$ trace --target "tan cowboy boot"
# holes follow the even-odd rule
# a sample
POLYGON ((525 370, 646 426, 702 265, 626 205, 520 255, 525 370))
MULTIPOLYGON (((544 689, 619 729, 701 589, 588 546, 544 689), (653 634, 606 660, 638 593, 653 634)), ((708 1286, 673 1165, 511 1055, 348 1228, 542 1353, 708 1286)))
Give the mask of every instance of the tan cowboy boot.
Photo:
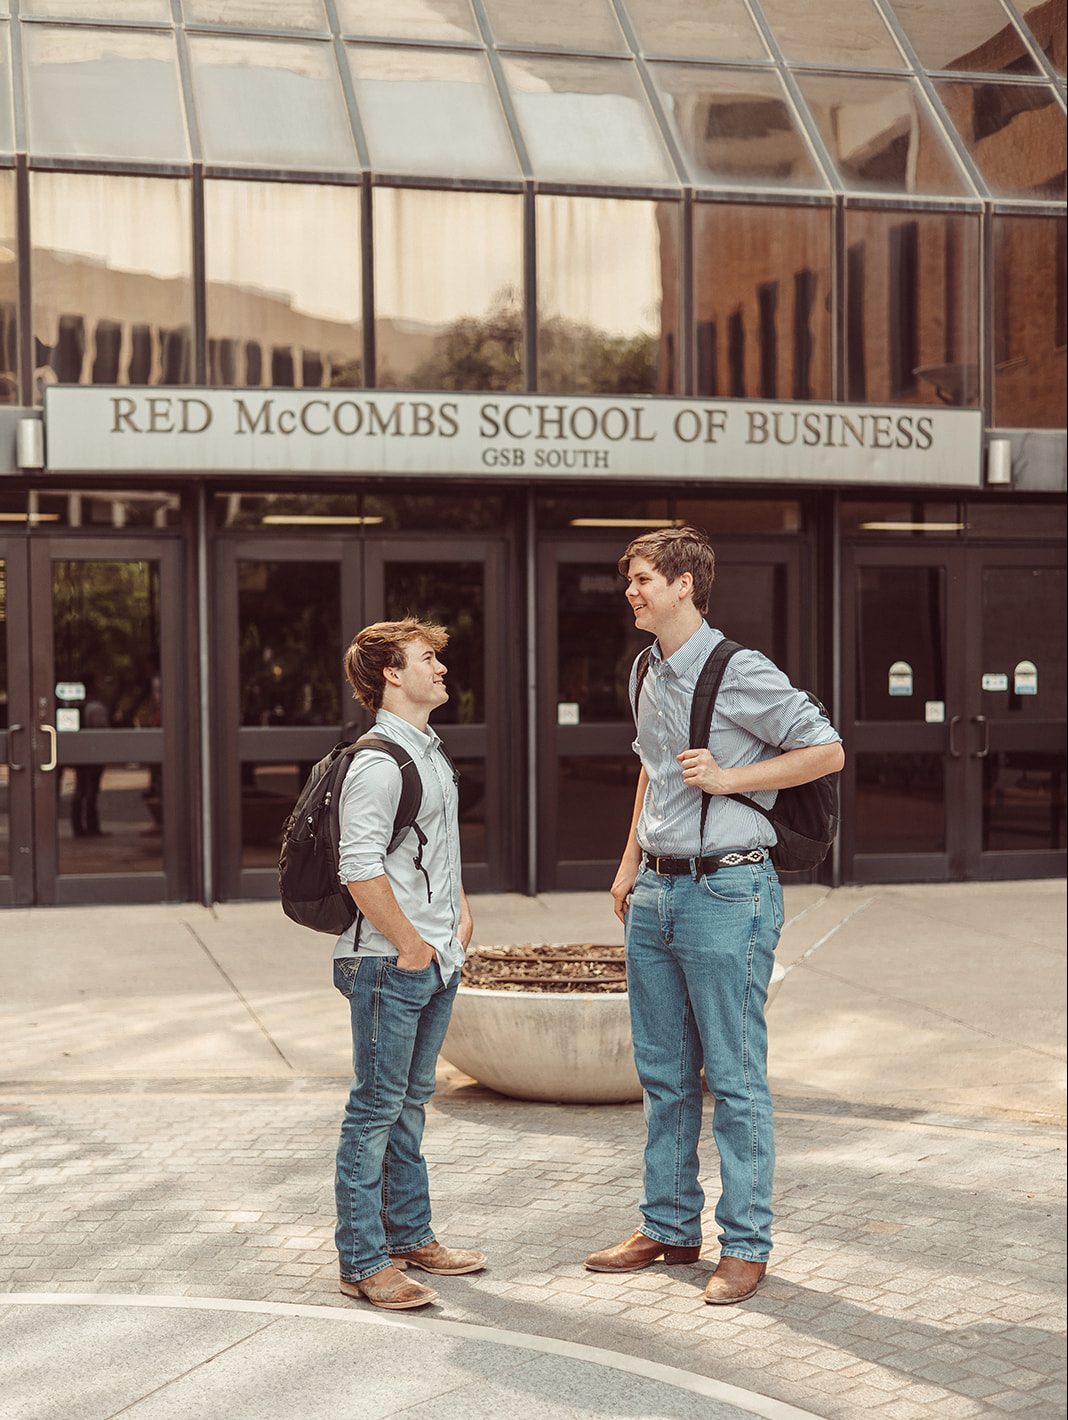
POLYGON ((588 1270, 614 1273, 641 1270, 660 1260, 669 1265, 691 1263, 699 1260, 701 1245, 686 1247, 662 1244, 638 1231, 620 1243, 590 1254, 585 1260, 585 1266, 588 1270))
POLYGON ((391 1310, 413 1309, 438 1300, 438 1294, 432 1289, 406 1278, 393 1265, 389 1266, 357 1282, 341 1278, 339 1284, 341 1292, 347 1296, 364 1299, 378 1307, 391 1310))
POLYGON ((731 1256, 721 1256, 719 1263, 709 1279, 704 1292, 704 1301, 711 1305, 730 1305, 744 1301, 752 1297, 766 1274, 767 1264, 749 1261, 731 1256))
POLYGON ((434 1241, 410 1252, 390 1255, 395 1266, 402 1269, 411 1264, 433 1275, 461 1275, 482 1270, 486 1262, 485 1254, 471 1250, 449 1249, 434 1241))

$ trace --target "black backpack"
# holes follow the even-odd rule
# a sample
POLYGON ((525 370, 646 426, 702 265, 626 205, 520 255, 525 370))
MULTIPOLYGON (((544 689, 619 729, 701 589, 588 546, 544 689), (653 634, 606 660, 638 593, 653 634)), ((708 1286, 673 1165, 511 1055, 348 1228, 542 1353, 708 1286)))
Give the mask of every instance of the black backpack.
MULTIPOLYGON (((814 868, 825 859, 837 835, 840 816, 838 774, 834 773, 798 786, 779 790, 773 808, 767 809, 744 795, 728 796, 765 817, 776 831, 777 841, 771 852, 772 863, 781 871, 801 871, 814 868)), ((725 639, 718 643, 704 664, 695 686, 690 718, 689 747, 707 747, 714 708, 726 666, 733 655, 743 648, 736 643, 725 639)), ((633 709, 636 724, 642 684, 648 671, 650 650, 646 648, 638 659, 633 709)), ((699 844, 703 843, 705 823, 712 796, 702 793, 699 844)), ((821 702, 810 693, 804 692, 811 703, 823 714, 828 714, 821 702)))
MULTIPOLYGON (((427 840, 416 820, 422 803, 422 781, 410 753, 398 743, 368 734, 351 743, 339 743, 314 766, 283 829, 279 865, 279 892, 284 913, 301 925, 336 936, 345 931, 359 915, 354 900, 338 880, 340 836, 339 802, 342 785, 356 753, 370 749, 383 751, 395 760, 401 772, 402 789, 387 853, 393 852, 411 829, 419 840, 415 864, 427 880, 428 901, 430 897, 429 877, 422 865, 422 852, 427 840)), ((455 780, 458 776, 446 753, 455 780)))

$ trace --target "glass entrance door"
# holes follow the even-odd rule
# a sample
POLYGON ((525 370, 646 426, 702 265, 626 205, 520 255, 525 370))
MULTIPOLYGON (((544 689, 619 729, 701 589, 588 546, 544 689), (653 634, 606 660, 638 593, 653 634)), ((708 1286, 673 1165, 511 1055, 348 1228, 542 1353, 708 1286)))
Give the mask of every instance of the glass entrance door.
POLYGON ((0 905, 21 905, 33 903, 34 887, 31 749, 32 721, 29 660, 29 603, 25 539, 0 537, 0 905))
MULTIPOLYGON (((539 553, 539 755, 539 883, 541 890, 607 889, 619 860, 632 814, 639 764, 632 750, 634 727, 628 692, 630 666, 649 638, 635 630, 616 563, 621 547, 618 533, 611 538, 544 544, 539 553)), ((798 544, 739 538, 717 544, 717 572, 708 621, 736 641, 766 651, 797 683, 810 684, 811 679, 800 679, 810 648, 810 620, 801 609, 813 603, 801 587, 801 550, 798 544)))
POLYGON ((188 826, 194 810, 185 769, 185 708, 189 679, 181 654, 179 549, 176 543, 124 538, 119 540, 36 538, 28 546, 29 605, 31 609, 28 703, 18 708, 17 722, 27 726, 28 734, 8 730, 8 774, 16 789, 20 856, 26 815, 19 803, 25 773, 32 815, 31 850, 34 901, 44 904, 149 901, 187 898, 191 889, 188 826))
POLYGON ((355 701, 341 669, 344 652, 356 630, 370 622, 413 614, 441 622, 451 631, 446 656, 450 700, 433 718, 460 772, 461 845, 466 886, 475 891, 503 885, 510 836, 503 830, 512 742, 503 725, 503 704, 512 675, 503 649, 502 552, 493 540, 457 538, 444 548, 440 538, 377 538, 319 534, 314 537, 245 537, 220 544, 216 670, 219 710, 215 750, 218 820, 217 889, 222 898, 275 896, 280 832, 312 765, 340 740, 356 738, 373 720, 355 701))
POLYGON ((923 548, 858 549, 847 552, 843 604, 843 657, 854 664, 842 687, 848 755, 843 787, 843 872, 846 880, 864 882, 1018 877, 1061 873, 1065 864, 1065 575, 1062 557, 1047 549, 923 548))

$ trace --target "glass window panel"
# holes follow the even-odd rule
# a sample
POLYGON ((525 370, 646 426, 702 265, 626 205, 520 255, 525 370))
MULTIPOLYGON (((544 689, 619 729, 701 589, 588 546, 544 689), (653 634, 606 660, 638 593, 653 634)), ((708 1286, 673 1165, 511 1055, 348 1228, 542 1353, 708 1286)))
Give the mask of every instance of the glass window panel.
POLYGON ((916 565, 912 566, 863 566, 858 569, 856 593, 856 720, 861 721, 901 721, 924 722, 926 701, 946 701, 944 567, 916 565), (912 694, 894 694, 889 674, 891 666, 902 660, 912 668, 912 694))
POLYGON ((556 856, 559 862, 617 861, 624 847, 632 814, 640 764, 635 755, 617 756, 561 756, 558 762, 556 856))
POLYGON ((1002 538, 1011 537, 1057 541, 1063 541, 1068 533, 1068 508, 1063 502, 1055 504, 1041 503, 1006 506, 999 495, 991 501, 968 502, 966 515, 969 538, 1002 538))
POLYGON ((585 180, 606 183, 675 183, 676 179, 633 63, 609 60, 518 57, 503 58, 503 66, 536 178, 564 182, 585 180))
MULTIPOLYGON (((630 669, 637 654, 648 642, 648 637, 636 630, 624 594, 626 586, 615 565, 627 542, 646 528, 621 529, 618 546, 605 544, 603 559, 580 563, 570 562, 557 564, 558 629, 557 634, 558 701, 578 704, 580 722, 624 722, 631 718, 628 691, 630 669)), ((636 759, 630 759, 632 791, 639 767, 636 759)))
POLYGON ((19 403, 18 372, 18 298, 15 173, 0 171, 0 404, 19 403))
POLYGON ((704 396, 805 400, 826 400, 832 397, 831 261, 833 214, 830 208, 750 206, 709 203, 695 205, 694 238, 694 298, 697 350, 697 394, 704 396))
POLYGON ((942 754, 865 753, 855 754, 854 851, 859 854, 944 852, 946 848, 944 761, 942 754))
POLYGON ((1066 222, 1062 216, 1016 217, 994 215, 994 423, 1003 427, 1064 427, 1066 388, 1066 222))
POLYGON ((896 540, 904 537, 919 539, 934 536, 943 539, 961 534, 966 528, 957 502, 936 502, 917 499, 906 502, 894 500, 864 501, 843 500, 840 505, 840 517, 843 533, 847 535, 861 534, 866 539, 892 537, 896 540))
POLYGON ((359 189, 324 185, 212 181, 205 182, 205 250, 209 385, 272 386, 297 383, 350 388, 363 384, 362 314, 359 189))
POLYGON ((434 712, 434 725, 485 723, 485 566, 481 561, 434 563, 428 551, 427 559, 416 562, 387 561, 383 571, 385 616, 390 621, 416 616, 445 626, 451 638, 440 657, 449 670, 446 679, 449 701, 434 712))
POLYGON ((37 399, 46 383, 188 384, 192 377, 191 341, 192 309, 191 193, 188 181, 98 174, 31 172, 30 177, 32 224, 33 322, 37 399))
POLYGON ((677 385, 678 316, 679 213, 676 203, 542 195, 536 198, 539 389, 560 392, 673 393, 677 385))
POLYGON ((936 126, 934 117, 914 80, 798 74, 798 82, 848 191, 963 196, 970 192, 962 171, 936 126))
POLYGON ((650 67, 662 96, 666 112, 695 184, 721 186, 752 185, 767 188, 826 188, 826 184, 797 125, 778 74, 760 70, 738 71, 656 63, 650 67))
POLYGON ((267 561, 242 559, 238 564, 238 589, 240 724, 260 726, 334 726, 340 723, 341 638, 340 625, 340 567, 334 561, 267 561))
POLYGON ((939 82, 937 88, 944 105, 993 196, 1064 199, 1066 191, 1066 140, 1064 115, 1052 89, 1020 84, 960 82, 939 82))
POLYGON ((378 385, 395 388, 513 390, 522 383, 523 204, 520 195, 380 188, 374 194, 375 320, 378 385))
POLYGON ((54 527, 84 528, 103 530, 162 528, 181 526, 180 497, 163 491, 125 490, 119 492, 78 489, 67 492, 31 491, 31 522, 50 523, 54 527))
POLYGON ((805 507, 798 499, 683 498, 673 499, 673 511, 678 522, 707 530, 715 543, 728 534, 793 536, 803 531, 805 524, 805 507))
POLYGON ((102 157, 164 161, 188 161, 189 155, 174 36, 147 31, 110 31, 94 28, 61 29, 49 26, 25 25, 22 32, 25 46, 30 151, 41 156, 102 157))
POLYGON ((907 67, 883 20, 870 0, 820 0, 816 13, 811 0, 761 0, 762 9, 788 61, 833 66, 902 69, 907 67))
POLYGON ((172 19, 169 0, 21 0, 20 11, 23 16, 89 20, 101 22, 134 20, 170 24, 172 19))
MULTIPOLYGON (((487 763, 481 759, 453 759, 460 776, 458 787, 458 807, 460 842, 460 860, 466 867, 475 863, 486 863, 489 858, 486 825, 487 763)), ((436 711, 435 720, 441 713, 436 711)))
POLYGON ((321 0, 183 0, 183 11, 187 23, 227 24, 237 27, 263 27, 286 30, 325 32, 328 27, 321 0))
POLYGON ((354 145, 332 47, 329 43, 191 35, 189 42, 205 159, 212 163, 307 169, 314 171, 353 170, 356 165, 354 145))
POLYGON ((1066 656, 1065 637, 1066 573, 1063 568, 986 565, 982 573, 981 664, 983 671, 1006 674, 1009 688, 1002 692, 983 691, 983 711, 987 716, 1012 723, 1027 720, 1053 721, 1064 718, 1066 690, 1066 656), (1014 669, 1024 660, 1037 666, 1037 693, 1021 695, 1015 693, 1014 669))
POLYGON ((0 152, 11 153, 14 149, 14 129, 12 99, 13 93, 9 26, 0 24, 0 152))
POLYGON ((506 523, 508 504, 503 495, 493 495, 480 488, 476 491, 470 489, 465 495, 455 491, 447 495, 432 495, 391 493, 366 495, 362 503, 369 537, 394 531, 492 530, 499 533, 506 523))
POLYGON ((157 562, 65 560, 53 563, 52 588, 55 681, 80 681, 86 685, 87 698, 82 707, 84 728, 157 728, 161 725, 160 668, 161 651, 159 566, 157 562))
POLYGON ((160 763, 139 765, 127 764, 69 766, 60 771, 57 825, 58 870, 60 874, 94 875, 123 873, 158 873, 163 871, 163 775, 160 763))
POLYGON ((1066 72, 1066 0, 1039 0, 1039 3, 1021 4, 1020 9, 1034 40, 1045 54, 1057 73, 1063 77, 1066 72))
POLYGON ((337 12, 343 33, 387 38, 481 43, 481 35, 468 0, 337 0, 337 12))
MULTIPOLYGON (((633 494, 607 497, 602 489, 596 488, 585 493, 558 497, 537 497, 536 518, 538 528, 575 528, 580 535, 590 528, 613 528, 620 541, 620 551, 629 539, 656 528, 674 525, 667 497, 643 497, 633 494)), ((622 591, 622 583, 617 583, 617 589, 622 591)), ((610 548, 605 555, 610 560, 610 548)))
POLYGON ((999 0, 903 0, 891 0, 891 4, 921 62, 928 70, 957 70, 980 73, 1037 73, 1038 69, 999 0))
POLYGON ((348 57, 373 165, 378 171, 423 175, 447 174, 451 177, 517 178, 519 173, 515 152, 484 54, 349 46, 348 57))
POLYGON ((978 402, 979 297, 980 288, 979 219, 970 215, 877 211, 849 208, 845 217, 846 261, 845 301, 847 400, 973 406, 978 402))
POLYGON ((242 762, 240 789, 241 863, 243 868, 277 868, 282 829, 315 762, 311 760, 305 763, 262 763, 242 762))
POLYGON ((1009 851, 1064 850, 1066 843, 1066 774, 1068 758, 1064 753, 1029 750, 989 754, 983 761, 983 814, 982 851, 1009 851))
POLYGON ((698 6, 691 0, 626 0, 626 6, 643 52, 647 54, 699 59, 762 61, 768 58, 766 47, 743 0, 706 0, 698 6))
POLYGON ((570 0, 540 0, 533 6, 526 0, 485 0, 485 6, 497 45, 523 47, 530 45, 569 50, 594 50, 608 52, 627 52, 627 47, 609 0, 585 0, 581 6, 570 0))

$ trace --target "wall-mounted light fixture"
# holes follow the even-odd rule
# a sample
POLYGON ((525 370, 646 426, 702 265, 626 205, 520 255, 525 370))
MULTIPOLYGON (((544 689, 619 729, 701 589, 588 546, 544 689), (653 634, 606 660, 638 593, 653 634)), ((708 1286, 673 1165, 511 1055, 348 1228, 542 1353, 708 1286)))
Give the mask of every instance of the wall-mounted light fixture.
POLYGON ((16 436, 16 463, 19 468, 31 470, 44 468, 44 425, 40 419, 26 417, 18 420, 16 436))
POLYGON ((1010 486, 1012 482, 1012 444, 1010 439, 1002 437, 989 439, 987 447, 986 474, 986 485, 991 486, 1010 486))

